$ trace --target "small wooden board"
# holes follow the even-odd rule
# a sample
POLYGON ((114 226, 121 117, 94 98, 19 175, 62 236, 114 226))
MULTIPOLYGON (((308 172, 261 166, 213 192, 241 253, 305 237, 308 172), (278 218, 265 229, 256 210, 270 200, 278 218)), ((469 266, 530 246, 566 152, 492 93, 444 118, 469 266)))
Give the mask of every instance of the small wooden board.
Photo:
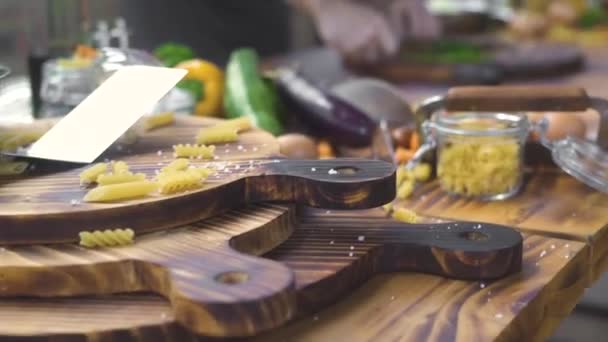
MULTIPOLYGON (((469 307, 481 301, 485 302, 485 310, 495 315, 500 309, 505 318, 493 324, 490 335, 524 312, 537 313, 553 298, 550 294, 561 289, 575 271, 557 275, 565 264, 579 263, 586 254, 583 244, 528 235, 524 241, 525 256, 524 271, 494 282, 473 282, 449 280, 440 277, 413 273, 396 276, 404 280, 390 282, 385 286, 376 280, 356 292, 356 298, 369 297, 370 301, 361 301, 371 311, 382 309, 382 315, 366 313, 361 322, 349 321, 350 328, 345 329, 340 317, 322 313, 317 318, 309 317, 293 326, 263 335, 259 340, 335 340, 339 334, 353 340, 362 330, 357 325, 373 324, 372 316, 386 323, 391 318, 406 320, 417 312, 428 325, 445 310, 447 315, 461 301, 469 302, 469 307), (428 310, 397 310, 404 305, 414 305, 419 297, 435 304, 428 310), (326 336, 298 327, 305 325, 317 328, 325 326, 329 329, 330 322, 336 322, 336 330, 330 330, 326 336), (383 291, 372 294, 379 286, 383 286, 383 291), (517 302, 516 306, 510 307, 511 302, 517 302), (547 255, 539 256, 546 249, 547 255)), ((294 273, 299 317, 309 314, 330 304, 359 286, 377 272, 420 269, 416 262, 402 258, 393 258, 395 268, 386 268, 377 263, 378 241, 394 242, 400 235, 372 228, 375 223, 387 221, 382 210, 358 212, 315 211, 302 212, 302 223, 289 240, 266 256, 289 266, 294 273)), ((158 296, 141 294, 58 299, 1 299, 0 336, 8 339, 19 336, 26 340, 48 340, 61 337, 83 340, 116 339, 127 341, 192 341, 196 338, 176 323, 178 319, 168 303, 158 296), (35 319, 26 323, 19 319, 23 315, 41 319, 47 315, 52 315, 43 326, 35 319)), ((428 331, 411 324, 398 324, 410 333, 428 331)), ((466 315, 476 315, 472 306, 466 315)), ((580 283, 570 284, 577 292, 580 283)), ((370 334, 379 334, 379 329, 371 329, 370 334)), ((350 315, 356 315, 356 310, 349 308, 350 315)), ((407 226, 402 225, 400 229, 406 232, 407 226)), ((541 318, 531 317, 536 322, 541 318)))
POLYGON ((177 320, 194 332, 218 336, 245 335, 276 327, 293 317, 295 302, 293 294, 294 281, 292 271, 279 263, 252 256, 265 253, 287 239, 293 228, 293 215, 287 206, 259 205, 235 211, 171 231, 148 234, 138 238, 134 245, 121 247, 90 249, 68 244, 51 246, 19 246, 3 248, 0 252, 0 296, 34 295, 42 297, 151 291, 169 298, 177 320))
MULTIPOLYGON (((23 244, 68 242, 77 241, 79 232, 85 230, 98 230, 128 227, 139 233, 160 230, 194 222, 249 203, 264 201, 285 201, 327 208, 369 208, 385 204, 394 197, 394 192, 387 191, 394 182, 394 167, 386 162, 370 160, 353 162, 346 160, 301 161, 269 158, 278 155, 278 144, 272 135, 258 129, 241 133, 237 142, 216 145, 217 161, 192 160, 192 165, 208 167, 216 171, 200 189, 174 195, 153 195, 145 198, 111 203, 78 203, 89 190, 79 185, 79 174, 84 168, 72 169, 52 163, 37 162, 35 169, 18 176, 0 178, 0 244, 23 244)), ((143 134, 132 146, 111 149, 99 159, 123 160, 128 163, 132 171, 144 173, 152 180, 156 172, 173 160, 173 144, 193 143, 199 129, 217 120, 180 116, 175 124, 143 134)))
POLYGON ((402 51, 397 58, 377 65, 350 65, 353 69, 360 73, 381 78, 395 83, 412 82, 417 82, 461 84, 495 84, 510 81, 525 80, 555 76, 561 76, 581 70, 584 64, 584 55, 576 46, 560 44, 541 43, 537 42, 525 44, 515 44, 499 41, 493 38, 484 37, 480 39, 472 39, 469 43, 477 45, 486 52, 487 56, 485 62, 473 63, 422 63, 408 59, 412 49, 417 49, 420 44, 403 47, 402 51))
POLYGON ((298 253, 301 240, 306 242, 304 249, 310 263, 306 268, 316 274, 327 274, 331 278, 307 288, 297 303, 293 273, 280 263, 235 253, 259 254, 284 239, 294 226, 284 207, 257 207, 210 219, 178 230, 143 236, 135 245, 127 247, 90 250, 71 245, 43 246, 18 246, 5 249, 0 264, 0 296, 67 296, 142 291, 154 291, 170 299, 177 320, 192 331, 209 336, 247 336, 276 327, 298 314, 317 309, 333 301, 377 272, 416 271, 475 280, 500 277, 519 271, 521 264, 521 238, 517 232, 508 229, 462 223, 450 226, 433 223, 429 226, 400 224, 381 216, 340 217, 320 211, 306 213, 294 239, 296 245, 287 244, 268 257, 291 264, 291 252, 298 253), (326 263, 315 267, 318 258, 341 260, 342 266, 336 269, 326 263), (484 235, 485 239, 469 239, 468 234, 484 235))

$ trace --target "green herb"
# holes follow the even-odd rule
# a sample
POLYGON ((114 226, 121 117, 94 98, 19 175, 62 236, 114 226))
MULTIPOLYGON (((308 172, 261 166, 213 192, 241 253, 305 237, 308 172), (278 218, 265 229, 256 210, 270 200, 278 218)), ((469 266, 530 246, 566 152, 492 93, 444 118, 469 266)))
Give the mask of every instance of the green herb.
POLYGON ((173 67, 183 61, 189 60, 195 58, 195 54, 193 50, 187 46, 182 44, 176 43, 166 43, 161 45, 154 50, 154 55, 164 64, 169 67, 173 67))
POLYGON ((204 98, 204 84, 201 82, 197 80, 182 80, 176 85, 181 89, 183 89, 190 92, 194 97, 195 98, 195 102, 199 102, 200 100, 204 98))
POLYGON ((403 56, 405 59, 412 60, 419 63, 432 64, 473 64, 482 63, 488 60, 489 57, 486 51, 481 47, 471 43, 448 41, 442 41, 423 48, 415 49, 408 49, 404 51, 403 56))
POLYGON ((586 29, 590 29, 594 27, 599 25, 608 23, 608 15, 603 9, 599 8, 591 8, 584 12, 579 19, 578 24, 581 28, 586 29))

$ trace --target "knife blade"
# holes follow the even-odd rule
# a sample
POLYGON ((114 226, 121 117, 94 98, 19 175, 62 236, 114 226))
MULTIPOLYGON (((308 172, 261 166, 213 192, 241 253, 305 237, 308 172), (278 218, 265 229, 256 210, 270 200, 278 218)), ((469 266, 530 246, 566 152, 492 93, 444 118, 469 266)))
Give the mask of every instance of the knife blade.
POLYGON ((174 87, 186 74, 186 70, 171 68, 143 66, 127 66, 118 70, 28 149, 10 155, 21 157, 76 163, 91 163, 97 158, 138 120, 143 115, 153 109, 154 105, 174 87))

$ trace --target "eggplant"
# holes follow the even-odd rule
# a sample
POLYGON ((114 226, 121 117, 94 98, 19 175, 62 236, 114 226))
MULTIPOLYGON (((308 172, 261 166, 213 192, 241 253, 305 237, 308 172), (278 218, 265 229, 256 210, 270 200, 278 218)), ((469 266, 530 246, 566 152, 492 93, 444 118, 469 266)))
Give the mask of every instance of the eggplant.
POLYGON ((348 146, 357 147, 370 145, 376 125, 374 121, 365 113, 346 102, 316 87, 293 70, 288 68, 282 68, 275 71, 272 78, 277 85, 281 93, 287 99, 286 103, 290 106, 293 113, 300 116, 300 120, 313 127, 313 134, 327 138, 334 143, 348 146))

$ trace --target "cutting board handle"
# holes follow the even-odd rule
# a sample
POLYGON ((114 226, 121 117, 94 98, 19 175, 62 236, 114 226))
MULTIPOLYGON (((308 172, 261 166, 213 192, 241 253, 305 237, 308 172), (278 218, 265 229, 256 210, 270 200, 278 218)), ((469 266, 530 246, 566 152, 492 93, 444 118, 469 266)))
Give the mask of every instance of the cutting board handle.
POLYGON ((161 268, 150 263, 142 262, 148 276, 144 284, 147 288, 163 295, 169 299, 177 320, 195 332, 212 336, 247 336, 279 326, 292 318, 296 311, 295 281, 293 272, 283 264, 253 256, 249 256, 225 247, 220 253, 216 250, 164 260, 161 268), (231 316, 239 319, 224 319, 231 316), (159 273, 165 276, 159 277, 159 273))
POLYGON ((385 204, 395 198, 395 167, 388 162, 377 160, 340 158, 323 160, 276 160, 268 165, 267 170, 263 175, 247 177, 246 192, 246 198, 249 203, 267 201, 284 201, 314 207, 329 209, 359 209, 377 207, 385 204))
POLYGON ((403 224, 385 228, 386 230, 401 229, 398 236, 394 236, 384 241, 379 253, 379 267, 384 272, 409 271, 430 273, 452 278, 470 280, 496 279, 521 270, 522 262, 522 235, 514 229, 499 225, 476 222, 449 222, 438 224, 419 224, 403 226, 403 224))
POLYGON ((449 111, 564 111, 584 111, 590 107, 590 100, 584 89, 576 87, 560 86, 463 86, 461 87, 454 87, 449 90, 446 97, 445 108, 449 111))

